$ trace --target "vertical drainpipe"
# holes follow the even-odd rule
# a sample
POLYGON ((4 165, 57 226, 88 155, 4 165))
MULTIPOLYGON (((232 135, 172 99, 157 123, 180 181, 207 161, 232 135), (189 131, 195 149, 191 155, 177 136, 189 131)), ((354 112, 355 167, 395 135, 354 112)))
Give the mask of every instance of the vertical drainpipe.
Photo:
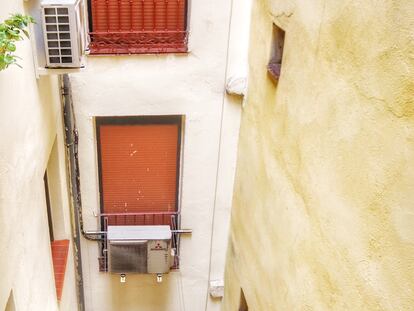
POLYGON ((70 81, 69 80, 69 75, 65 74, 60 77, 63 107, 63 114, 65 130, 65 143, 67 148, 66 153, 68 161, 68 169, 70 180, 70 186, 72 203, 71 205, 73 209, 72 212, 75 230, 72 230, 73 238, 75 246, 75 255, 76 283, 78 302, 78 311, 85 311, 85 303, 83 277, 82 264, 80 234, 80 221, 79 217, 80 203, 79 175, 77 169, 78 165, 76 156, 77 152, 77 130, 76 130, 70 81))

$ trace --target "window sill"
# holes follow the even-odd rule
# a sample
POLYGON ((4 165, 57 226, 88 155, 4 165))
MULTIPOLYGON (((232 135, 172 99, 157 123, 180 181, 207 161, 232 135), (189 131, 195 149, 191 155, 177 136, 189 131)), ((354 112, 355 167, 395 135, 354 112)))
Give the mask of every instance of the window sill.
POLYGON ((52 258, 53 262, 54 272, 56 291, 58 301, 60 301, 62 296, 64 280, 65 276, 67 261, 69 246, 69 240, 57 240, 51 242, 52 254, 52 258))
POLYGON ((106 56, 113 55, 130 55, 153 54, 184 54, 189 52, 187 46, 182 47, 178 48, 158 47, 151 47, 153 48, 145 47, 127 47, 127 48, 120 46, 106 46, 98 47, 90 46, 90 50, 89 55, 92 56, 98 56, 102 55, 106 56))

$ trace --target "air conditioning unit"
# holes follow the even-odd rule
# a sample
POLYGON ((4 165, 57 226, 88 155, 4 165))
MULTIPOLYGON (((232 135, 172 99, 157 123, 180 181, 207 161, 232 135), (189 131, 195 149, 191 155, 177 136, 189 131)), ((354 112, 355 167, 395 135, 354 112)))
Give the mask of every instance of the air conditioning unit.
POLYGON ((161 274, 169 272, 172 258, 171 253, 171 240, 172 234, 170 226, 108 226, 107 235, 108 249, 108 271, 114 273, 122 274, 133 273, 142 273, 161 274))
POLYGON ((46 0, 41 3, 42 17, 42 23, 45 47, 46 63, 46 68, 79 68, 84 66, 84 56, 87 45, 87 33, 85 13, 85 5, 83 0, 46 0))

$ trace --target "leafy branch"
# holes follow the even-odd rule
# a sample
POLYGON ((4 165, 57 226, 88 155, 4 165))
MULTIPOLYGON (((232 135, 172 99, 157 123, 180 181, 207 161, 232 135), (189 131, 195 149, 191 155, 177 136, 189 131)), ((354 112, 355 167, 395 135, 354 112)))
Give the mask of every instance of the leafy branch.
POLYGON ((28 25, 36 21, 30 16, 19 14, 13 14, 10 18, 6 19, 3 23, 0 23, 0 71, 6 69, 10 65, 14 64, 21 67, 17 62, 18 57, 13 53, 16 51, 16 47, 15 42, 20 41, 24 39, 23 34, 29 39, 29 34, 27 30, 28 25))

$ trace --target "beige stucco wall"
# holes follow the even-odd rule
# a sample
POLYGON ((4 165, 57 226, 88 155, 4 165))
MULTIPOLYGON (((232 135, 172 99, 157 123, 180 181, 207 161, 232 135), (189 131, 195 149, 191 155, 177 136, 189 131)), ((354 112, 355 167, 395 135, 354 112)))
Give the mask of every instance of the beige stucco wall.
POLYGON ((192 236, 182 236, 180 270, 165 276, 162 284, 157 284, 154 275, 127 275, 127 283, 121 284, 118 276, 98 272, 98 246, 96 242, 82 240, 82 255, 85 286, 86 307, 88 311, 100 310, 104 311, 117 310, 178 311, 219 310, 221 300, 210 300, 208 293, 208 279, 223 279, 226 246, 231 200, 239 124, 241 98, 227 98, 225 92, 231 1, 214 0, 210 1, 191 1, 189 16, 190 34, 188 54, 109 56, 88 56, 86 69, 71 76, 79 137, 79 154, 83 211, 86 230, 97 230, 98 219, 95 215, 99 213, 99 187, 95 130, 95 116, 184 115, 180 193, 180 202, 182 227, 194 229, 192 236), (218 233, 212 238, 213 231, 218 233))
POLYGON ((250 70, 248 99, 243 111, 226 278, 224 310, 231 311, 238 309, 240 286, 244 291, 250 309, 255 311, 286 310, 413 310, 414 302, 414 101, 414 61, 413 54, 414 4, 411 0, 393 1, 342 1, 326 0, 254 1, 250 51, 250 70), (265 72, 271 46, 272 21, 287 30, 281 80, 274 86, 265 72))
MULTIPOLYGON (((29 39, 17 44, 17 55, 23 59, 18 62, 23 66, 23 70, 15 66, 0 72, 0 244, 0 310, 4 310, 11 291, 13 291, 15 310, 22 311, 53 311, 58 310, 51 255, 43 178, 55 138, 58 158, 53 160, 56 178, 52 177, 49 181, 52 187, 60 188, 60 206, 63 210, 65 236, 61 231, 61 237, 70 238, 70 223, 68 198, 65 194, 66 185, 62 120, 60 104, 59 86, 57 76, 45 76, 36 80, 31 45, 29 39)), ((74 280, 73 256, 69 253, 65 285, 60 310, 77 310, 74 280)), ((0 21, 8 17, 10 13, 25 11, 24 1, 0 0, 0 21)))

